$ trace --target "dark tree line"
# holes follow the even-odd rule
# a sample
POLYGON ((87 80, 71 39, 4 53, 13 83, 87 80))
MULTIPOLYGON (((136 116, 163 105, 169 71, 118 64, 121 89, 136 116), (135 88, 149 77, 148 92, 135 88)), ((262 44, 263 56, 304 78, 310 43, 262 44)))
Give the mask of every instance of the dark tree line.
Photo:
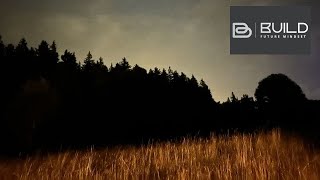
POLYGON ((1 84, 0 95, 0 133, 2 150, 7 149, 19 151, 34 148, 79 147, 90 145, 105 145, 117 143, 137 143, 146 142, 150 139, 170 139, 188 135, 199 135, 204 136, 213 131, 220 132, 231 129, 236 129, 242 131, 253 131, 260 128, 270 128, 278 126, 294 128, 301 124, 305 118, 312 119, 304 122, 315 123, 320 118, 312 118, 319 108, 319 102, 306 99, 300 87, 286 76, 281 74, 275 74, 271 75, 260 82, 255 94, 255 99, 246 95, 238 99, 233 93, 225 103, 215 102, 207 85, 203 80, 198 81, 194 76, 190 77, 171 69, 162 69, 155 68, 148 71, 137 65, 131 66, 126 58, 109 67, 105 65, 102 58, 94 59, 90 52, 81 64, 76 58, 75 53, 65 50, 64 54, 59 56, 55 42, 49 44, 43 40, 37 48, 29 47, 26 40, 22 39, 18 45, 4 44, 0 38, 0 80, 1 84))

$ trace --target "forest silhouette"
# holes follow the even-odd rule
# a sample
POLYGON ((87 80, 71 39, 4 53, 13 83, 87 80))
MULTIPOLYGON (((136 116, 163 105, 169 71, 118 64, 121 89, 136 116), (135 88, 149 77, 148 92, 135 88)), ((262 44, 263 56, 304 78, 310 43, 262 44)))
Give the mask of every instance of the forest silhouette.
POLYGON ((148 71, 138 65, 131 66, 126 58, 109 67, 105 65, 102 58, 94 59, 90 52, 81 64, 74 53, 67 50, 60 56, 57 51, 56 43, 41 42, 37 48, 29 47, 25 38, 21 39, 18 45, 6 44, 2 41, 0 35, 0 80, 1 84, 0 95, 0 144, 2 152, 12 152, 31 151, 39 148, 44 149, 77 148, 92 146, 101 146, 117 144, 134 144, 146 143, 153 139, 159 140, 174 139, 185 136, 207 136, 211 133, 242 132, 252 132, 260 130, 268 130, 276 127, 305 134, 315 139, 319 137, 317 124, 319 117, 320 101, 307 99, 299 86, 284 74, 272 74, 260 81, 255 92, 255 97, 250 97, 245 94, 239 98, 232 93, 226 102, 216 102, 213 98, 210 90, 204 80, 198 80, 193 76, 189 77, 170 68, 166 69, 153 68, 148 71))

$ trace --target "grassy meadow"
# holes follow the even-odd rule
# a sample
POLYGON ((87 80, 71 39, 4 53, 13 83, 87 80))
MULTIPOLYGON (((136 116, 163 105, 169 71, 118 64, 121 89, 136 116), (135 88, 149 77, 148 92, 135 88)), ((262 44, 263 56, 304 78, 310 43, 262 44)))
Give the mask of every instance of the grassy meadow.
POLYGON ((207 139, 195 138, 188 138, 184 139, 179 142, 173 142, 151 143, 148 145, 137 147, 130 146, 116 147, 104 149, 96 149, 92 148, 85 151, 68 151, 59 153, 43 155, 33 155, 26 158, 16 159, 4 159, 0 161, 0 179, 93 179, 289 179, 306 179, 311 180, 316 179, 320 179, 320 154, 317 150, 306 145, 298 138, 291 136, 286 136, 277 129, 271 132, 248 135, 239 134, 230 136, 213 136, 207 139))

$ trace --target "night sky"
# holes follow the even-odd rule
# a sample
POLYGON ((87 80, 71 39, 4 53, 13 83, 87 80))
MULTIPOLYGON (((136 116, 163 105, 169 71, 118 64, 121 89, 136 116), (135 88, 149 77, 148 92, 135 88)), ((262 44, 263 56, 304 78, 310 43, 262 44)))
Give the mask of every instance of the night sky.
POLYGON ((252 96, 260 80, 272 73, 284 73, 300 85, 308 98, 320 99, 320 7, 317 0, 312 1, 302 0, 297 1, 273 0, 241 0, 237 1, 217 0, 83 0, 12 0, 8 1, 0 0, 0 32, 5 43, 12 43, 17 44, 22 37, 26 38, 30 46, 37 46, 43 38, 51 43, 54 39, 57 43, 60 54, 66 49, 76 52, 78 60, 82 61, 90 49, 95 59, 103 57, 106 64, 119 62, 122 57, 126 57, 132 65, 138 64, 147 69, 156 67, 163 68, 171 68, 185 73, 190 76, 193 74, 199 79, 203 78, 209 86, 216 101, 224 101, 230 96, 232 91, 238 96, 245 94, 252 96), (280 5, 282 4, 289 5, 312 5, 312 55, 293 55, 229 55, 229 5, 280 5))

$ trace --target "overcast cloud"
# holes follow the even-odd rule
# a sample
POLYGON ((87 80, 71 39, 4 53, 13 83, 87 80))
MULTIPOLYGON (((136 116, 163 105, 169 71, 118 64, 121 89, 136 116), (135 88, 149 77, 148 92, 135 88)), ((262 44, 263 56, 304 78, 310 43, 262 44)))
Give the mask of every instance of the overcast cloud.
POLYGON ((215 99, 219 101, 225 101, 232 91, 240 96, 245 93, 252 96, 258 82, 263 78, 272 73, 285 73, 302 87, 309 98, 320 98, 320 86, 319 79, 320 75, 319 48, 320 37, 318 32, 320 22, 318 1, 307 1, 299 0, 295 1, 273 0, 258 1, 252 0, 227 1, 223 0, 101 0, 89 1, 85 0, 71 1, 59 0, 55 1, 43 0, 28 1, 24 0, 1 1, 0 12, 0 32, 5 42, 16 43, 23 37, 27 39, 30 45, 35 46, 43 39, 50 41, 56 40, 60 53, 66 49, 76 52, 78 60, 82 60, 90 49, 95 58, 102 56, 107 64, 118 62, 122 57, 126 56, 132 65, 139 64, 147 69, 155 67, 166 68, 170 66, 180 72, 184 72, 189 75, 193 74, 199 79, 203 78, 209 86, 215 99), (252 55, 248 56, 238 55, 229 55, 229 5, 276 5, 289 4, 313 5, 312 46, 312 56, 290 56, 252 55))

